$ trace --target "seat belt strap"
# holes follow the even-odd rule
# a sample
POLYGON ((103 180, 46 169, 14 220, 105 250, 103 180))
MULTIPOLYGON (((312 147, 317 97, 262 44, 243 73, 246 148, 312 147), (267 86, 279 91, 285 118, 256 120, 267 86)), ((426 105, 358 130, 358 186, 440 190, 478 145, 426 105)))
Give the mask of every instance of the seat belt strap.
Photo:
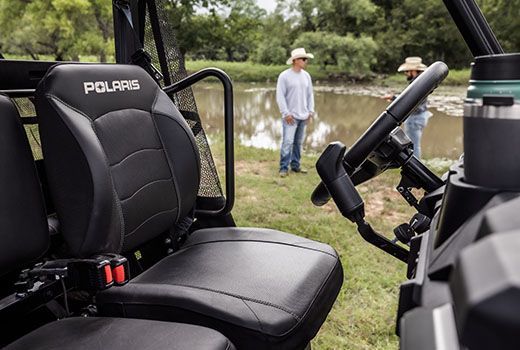
POLYGON ((190 232, 190 228, 195 220, 194 216, 195 212, 195 205, 186 216, 178 222, 175 226, 170 229, 169 233, 169 237, 171 241, 171 247, 168 251, 168 255, 176 251, 180 248, 187 238, 190 232))
POLYGON ((126 19, 130 28, 134 42, 135 47, 137 47, 136 51, 132 54, 130 59, 130 63, 137 65, 141 67, 159 84, 164 78, 160 70, 155 67, 152 62, 152 59, 149 53, 144 49, 132 20, 132 15, 129 2, 126 0, 114 0, 114 5, 123 15, 126 19))

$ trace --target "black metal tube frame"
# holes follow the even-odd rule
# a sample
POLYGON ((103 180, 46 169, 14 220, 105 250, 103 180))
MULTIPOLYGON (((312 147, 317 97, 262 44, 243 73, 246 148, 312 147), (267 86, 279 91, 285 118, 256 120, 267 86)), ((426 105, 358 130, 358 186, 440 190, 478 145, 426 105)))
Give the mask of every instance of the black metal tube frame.
POLYGON ((12 89, 8 90, 0 90, 0 94, 3 94, 8 96, 12 98, 29 97, 33 97, 35 93, 35 89, 12 89))
POLYGON ((169 94, 176 93, 187 88, 208 77, 215 77, 219 79, 224 88, 224 111, 225 133, 224 137, 225 141, 225 193, 225 206, 219 210, 214 211, 204 210, 197 210, 196 213, 200 213, 206 215, 217 216, 221 216, 229 214, 233 208, 235 197, 234 154, 234 123, 233 100, 233 88, 231 79, 225 72, 217 68, 205 68, 175 83, 163 88, 163 91, 169 94))
POLYGON ((504 52, 500 44, 475 0, 442 0, 450 14, 474 57, 483 55, 502 54, 504 52))

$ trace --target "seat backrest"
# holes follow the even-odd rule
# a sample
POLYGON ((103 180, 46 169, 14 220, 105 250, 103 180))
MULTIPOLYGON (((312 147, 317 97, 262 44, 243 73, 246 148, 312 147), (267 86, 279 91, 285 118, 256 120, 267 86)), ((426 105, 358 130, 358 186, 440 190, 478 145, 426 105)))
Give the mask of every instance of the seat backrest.
POLYGON ((29 143, 24 129, 20 121, 18 111, 8 96, 0 95, 0 276, 35 261, 45 253, 49 244, 49 237, 46 217, 42 193, 29 143))
POLYGON ((36 108, 40 123, 40 132, 49 185, 63 234, 72 254, 85 257, 97 253, 129 251, 168 230, 185 217, 194 205, 199 185, 200 169, 198 150, 191 130, 170 99, 144 70, 137 66, 108 64, 65 64, 52 67, 37 87, 36 108))

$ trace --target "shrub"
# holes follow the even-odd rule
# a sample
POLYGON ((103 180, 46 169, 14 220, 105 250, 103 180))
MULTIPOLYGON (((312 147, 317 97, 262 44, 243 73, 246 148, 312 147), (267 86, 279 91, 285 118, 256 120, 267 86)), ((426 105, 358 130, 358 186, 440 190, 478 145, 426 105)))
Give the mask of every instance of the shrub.
POLYGON ((281 40, 274 38, 267 38, 260 42, 252 57, 253 62, 270 65, 273 64, 284 64, 284 63, 288 57, 287 49, 282 46, 281 40))
POLYGON ((376 63, 376 57, 377 45, 372 37, 362 35, 358 37, 351 34, 343 36, 334 33, 324 32, 305 32, 298 37, 294 42, 293 47, 303 47, 308 51, 315 55, 314 63, 324 69, 328 66, 338 66, 343 73, 353 76, 363 76, 370 73, 370 67, 376 63))

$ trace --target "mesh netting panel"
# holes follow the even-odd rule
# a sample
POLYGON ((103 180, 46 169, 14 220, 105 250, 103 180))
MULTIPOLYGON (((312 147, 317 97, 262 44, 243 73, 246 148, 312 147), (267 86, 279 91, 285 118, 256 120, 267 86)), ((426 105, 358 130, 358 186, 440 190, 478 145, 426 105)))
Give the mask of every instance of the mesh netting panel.
MULTIPOLYGON (((36 160, 42 159, 42 153, 39 132, 38 127, 35 123, 35 125, 24 125, 25 130, 27 134, 33 155, 36 160)), ((22 118, 30 118, 35 117, 36 113, 34 105, 29 98, 12 98, 19 113, 22 118)))
MULTIPOLYGON (((192 89, 188 88, 170 96, 190 126, 195 136, 196 142, 199 149, 201 160, 201 179, 198 197, 215 197, 222 198, 223 194, 218 175, 207 138, 202 127, 195 100, 192 89)), ((167 13, 163 4, 169 0, 156 0, 155 3, 160 35, 154 35, 150 21, 149 11, 147 13, 145 27, 145 37, 144 48, 152 57, 153 64, 157 67, 161 67, 157 47, 163 47, 168 71, 169 80, 174 83, 186 77, 187 74, 184 63, 184 58, 181 53, 177 44, 175 33, 167 18, 167 13)), ((220 200, 217 204, 221 205, 220 200)))

